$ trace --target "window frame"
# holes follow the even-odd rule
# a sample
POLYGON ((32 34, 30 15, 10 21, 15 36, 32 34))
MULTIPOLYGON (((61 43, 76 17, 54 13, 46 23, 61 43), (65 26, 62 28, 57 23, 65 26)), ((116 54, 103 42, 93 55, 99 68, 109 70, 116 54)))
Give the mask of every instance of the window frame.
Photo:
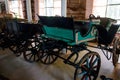
MULTIPOLYGON (((49 6, 47 6, 47 1, 48 1, 50 0, 45 0, 43 1, 44 7, 40 6, 40 0, 39 1, 39 15, 48 16, 53 16, 57 15, 61 16, 61 7, 62 6, 58 7, 55 6, 55 0, 53 0, 53 3, 51 7, 49 6), (55 14, 55 9, 59 9, 60 8, 60 14, 55 14), (52 12, 51 13, 53 14, 47 14, 48 10, 49 9, 53 9, 51 10, 52 12), (43 12, 45 13, 41 14, 41 10, 45 11, 43 12)), ((56 0, 56 1, 60 1, 61 3, 61 0, 56 0)))
MULTIPOLYGON (((103 5, 101 4, 97 6, 98 5, 95 5, 94 1, 96 0, 94 0, 93 3, 93 8, 92 12, 94 15, 95 11, 95 8, 98 8, 96 7, 100 8, 104 6, 106 6, 105 13, 104 11, 104 16, 101 17, 109 17, 115 19, 120 22, 120 18, 117 19, 117 17, 116 19, 114 15, 114 17, 110 17, 108 14, 109 10, 108 12, 109 7, 112 7, 114 8, 114 6, 120 6, 120 3, 109 3, 108 0, 105 1, 107 1, 106 4, 107 5, 103 5)), ((111 9, 112 9, 113 8, 111 8, 111 9)), ((95 15, 96 15, 96 14, 95 13, 95 15)), ((100 16, 101 16, 101 15, 100 14, 100 16)))
POLYGON ((22 2, 21 0, 9 0, 9 9, 11 14, 13 14, 13 17, 19 18, 23 18, 23 9, 22 5, 23 7, 22 2), (18 6, 13 7, 14 1, 17 1, 18 6), (17 10, 16 12, 14 11, 17 10), (13 2, 12 3, 12 1, 13 1, 13 2))

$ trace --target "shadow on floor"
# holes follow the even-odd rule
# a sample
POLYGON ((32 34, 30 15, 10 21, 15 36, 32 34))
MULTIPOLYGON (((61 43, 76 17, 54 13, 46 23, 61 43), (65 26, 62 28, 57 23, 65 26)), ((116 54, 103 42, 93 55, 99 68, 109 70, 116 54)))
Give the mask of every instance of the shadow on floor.
POLYGON ((107 76, 102 75, 100 76, 101 80, 114 80, 110 78, 105 77, 107 76))
POLYGON ((0 80, 11 80, 7 78, 0 74, 0 80))

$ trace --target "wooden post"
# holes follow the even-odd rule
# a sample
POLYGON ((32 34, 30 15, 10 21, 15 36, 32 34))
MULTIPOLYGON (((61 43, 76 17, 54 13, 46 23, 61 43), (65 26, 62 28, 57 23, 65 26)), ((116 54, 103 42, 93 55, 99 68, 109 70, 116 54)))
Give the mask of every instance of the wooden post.
POLYGON ((61 16, 67 17, 66 16, 66 14, 67 10, 66 12, 67 6, 67 0, 61 0, 61 16))
POLYGON ((9 0, 5 0, 5 4, 6 12, 8 15, 10 11, 9 10, 9 0))
POLYGON ((26 3, 27 15, 28 22, 32 22, 32 18, 31 5, 31 0, 26 0, 26 3))

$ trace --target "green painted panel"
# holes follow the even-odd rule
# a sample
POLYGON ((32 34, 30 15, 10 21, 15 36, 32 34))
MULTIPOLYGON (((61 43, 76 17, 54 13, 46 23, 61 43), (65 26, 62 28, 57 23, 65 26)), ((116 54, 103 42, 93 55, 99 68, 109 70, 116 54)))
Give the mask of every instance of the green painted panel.
POLYGON ((47 36, 48 35, 52 37, 57 38, 64 40, 68 40, 73 41, 74 40, 73 31, 73 30, 66 29, 55 27, 50 27, 44 26, 43 28, 47 36))
POLYGON ((96 32, 94 30, 94 26, 92 26, 92 23, 90 26, 91 28, 88 32, 86 36, 82 36, 80 32, 74 33, 74 31, 69 29, 65 29, 56 27, 49 27, 45 25, 43 26, 43 30, 45 34, 42 36, 46 37, 51 38, 58 40, 61 40, 67 42, 67 44, 71 45, 75 45, 85 42, 95 39, 95 36, 96 32))

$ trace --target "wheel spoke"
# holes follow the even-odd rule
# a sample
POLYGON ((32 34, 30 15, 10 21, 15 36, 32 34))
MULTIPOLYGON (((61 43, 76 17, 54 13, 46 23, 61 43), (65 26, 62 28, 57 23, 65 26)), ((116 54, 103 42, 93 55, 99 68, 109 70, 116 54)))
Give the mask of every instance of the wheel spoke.
POLYGON ((85 80, 93 80, 91 75, 86 75, 85 80))
POLYGON ((45 62, 46 62, 48 58, 48 54, 45 58, 45 62))
POLYGON ((29 54, 24 54, 27 56, 31 55, 31 53, 27 53, 29 54))
POLYGON ((97 68, 99 66, 97 65, 96 65, 91 68, 97 68))
POLYGON ((36 55, 34 55, 34 62, 36 59, 36 55))
POLYGON ((88 68, 90 68, 89 63, 89 58, 87 58, 86 64, 88 68))
POLYGON ((39 54, 36 54, 36 56, 39 60, 39 54))
POLYGON ((50 57, 52 56, 48 56, 49 60, 48 58, 50 64, 51 58, 50 57))
POLYGON ((92 66, 92 62, 94 58, 94 56, 92 56, 90 62, 91 67, 92 66))
POLYGON ((88 67, 84 65, 82 65, 81 68, 86 71, 88 70, 88 67))
POLYGON ((97 58, 93 61, 92 66, 96 65, 94 64, 98 62, 98 58, 97 58))
POLYGON ((55 59, 53 55, 51 55, 51 58, 54 60, 55 59))
POLYGON ((47 56, 47 53, 46 53, 42 55, 41 58, 43 58, 47 56))
POLYGON ((86 75, 83 75, 81 80, 85 80, 86 75))
POLYGON ((35 47, 33 46, 31 42, 30 47, 33 48, 35 47))
POLYGON ((78 77, 81 77, 87 73, 88 72, 82 71, 84 72, 78 73, 78 77))
POLYGON ((92 80, 90 74, 88 78, 90 79, 88 80, 92 80))
POLYGON ((85 80, 91 80, 90 77, 91 76, 85 76, 85 80))
POLYGON ((29 58, 29 60, 31 60, 33 56, 33 53, 29 58))
POLYGON ((117 63, 119 59, 120 49, 120 40, 116 37, 114 42, 113 45, 114 43, 113 48, 113 56, 112 57, 113 65, 116 66, 116 62, 117 63))

